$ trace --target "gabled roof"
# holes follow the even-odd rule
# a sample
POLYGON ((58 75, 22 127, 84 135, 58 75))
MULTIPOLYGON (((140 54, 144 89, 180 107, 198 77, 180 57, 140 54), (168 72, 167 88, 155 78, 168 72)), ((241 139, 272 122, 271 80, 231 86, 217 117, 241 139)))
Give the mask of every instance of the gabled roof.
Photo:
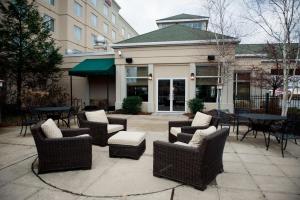
POLYGON ((266 44, 239 44, 238 46, 237 44, 236 50, 236 54, 266 54, 266 44))
MULTIPOLYGON (((187 41, 208 41, 215 40, 215 33, 208 31, 196 29, 191 28, 187 26, 176 24, 177 25, 173 25, 160 29, 144 34, 125 40, 122 41, 112 46, 118 46, 118 44, 124 44, 145 43, 150 43, 167 42, 171 42, 178 41, 176 42, 187 41)), ((218 37, 224 39, 232 40, 236 40, 237 39, 226 35, 217 34, 218 37)))
POLYGON ((202 19, 207 18, 209 17, 194 15, 186 14, 182 13, 184 14, 181 14, 173 16, 170 17, 157 20, 158 21, 172 20, 176 20, 191 19, 202 19))

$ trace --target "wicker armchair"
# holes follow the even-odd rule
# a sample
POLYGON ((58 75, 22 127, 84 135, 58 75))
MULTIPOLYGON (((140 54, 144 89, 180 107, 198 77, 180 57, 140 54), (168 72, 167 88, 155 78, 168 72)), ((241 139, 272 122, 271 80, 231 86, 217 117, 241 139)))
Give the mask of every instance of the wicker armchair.
MULTIPOLYGON (((196 189, 205 190, 208 184, 215 179, 218 174, 223 172, 223 152, 226 140, 229 133, 229 128, 224 128, 204 138, 202 144, 198 148, 174 144, 161 141, 154 141, 154 148, 153 175, 157 177, 162 177, 178 181, 195 187, 196 189)), ((189 141, 193 135, 189 134, 178 134, 178 139, 182 142, 189 141)))
POLYGON ((179 127, 181 128, 181 132, 184 133, 194 134, 198 129, 205 129, 209 127, 210 126, 214 126, 218 129, 219 119, 215 117, 212 117, 210 124, 207 126, 191 126, 192 122, 191 120, 185 121, 169 121, 169 136, 168 134, 169 142, 173 143, 177 141, 177 136, 176 136, 171 133, 171 128, 174 127, 179 127))
POLYGON ((79 169, 91 169, 92 159, 92 139, 90 136, 84 137, 73 137, 76 136, 85 134, 89 134, 89 129, 62 129, 63 138, 56 138, 54 139, 46 138, 41 128, 41 122, 31 128, 32 135, 33 135, 37 150, 38 154, 39 161, 38 168, 38 173, 45 173, 55 171, 59 171, 79 169))
MULTIPOLYGON (((117 133, 118 131, 112 133, 108 133, 108 124, 104 123, 94 122, 88 121, 86 117, 85 112, 79 112, 77 116, 80 129, 81 128, 89 128, 90 130, 90 134, 92 137, 92 142, 94 145, 105 146, 107 145, 107 142, 109 138, 110 137, 117 133)), ((115 118, 108 117, 109 124, 114 124, 123 125, 124 129, 121 131, 126 131, 127 129, 127 119, 115 118)))

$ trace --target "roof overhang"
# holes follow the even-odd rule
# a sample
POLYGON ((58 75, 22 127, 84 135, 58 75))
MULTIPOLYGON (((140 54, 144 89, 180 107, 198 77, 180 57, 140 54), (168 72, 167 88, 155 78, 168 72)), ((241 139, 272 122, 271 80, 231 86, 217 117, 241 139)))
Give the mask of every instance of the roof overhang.
POLYGON ((201 21, 205 21, 209 20, 209 17, 202 17, 204 18, 190 19, 185 19, 169 20, 156 20, 156 23, 171 23, 186 22, 194 22, 201 21))
POLYGON ((235 44, 240 42, 240 40, 236 39, 230 39, 218 40, 220 41, 213 39, 215 40, 200 40, 182 41, 175 41, 157 42, 150 42, 136 43, 132 43, 114 44, 110 46, 115 49, 119 49, 129 47, 141 47, 158 46, 169 46, 180 45, 184 46, 188 45, 207 44, 215 44, 218 42, 231 43, 235 44))
POLYGON ((263 58, 267 56, 267 54, 236 54, 235 57, 238 58, 263 58))

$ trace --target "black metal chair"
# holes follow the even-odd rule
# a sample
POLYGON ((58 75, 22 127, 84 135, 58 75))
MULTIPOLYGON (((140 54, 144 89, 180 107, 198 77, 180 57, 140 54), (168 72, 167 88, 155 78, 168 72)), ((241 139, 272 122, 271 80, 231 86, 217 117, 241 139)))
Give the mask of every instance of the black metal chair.
POLYGON ((30 126, 37 124, 39 121, 39 117, 37 113, 33 108, 29 107, 21 110, 21 121, 20 126, 21 124, 21 129, 19 134, 22 135, 22 132, 24 137, 25 136, 26 136, 28 126, 30 128, 32 127, 30 126), (24 133, 23 134, 23 129, 24 131, 24 133), (24 129, 25 128, 25 131, 24 129))
POLYGON ((284 150, 286 149, 288 141, 289 140, 291 139, 297 141, 295 140, 300 139, 300 125, 299 127, 300 120, 288 120, 284 122, 281 127, 275 126, 271 126, 271 130, 269 132, 267 146, 267 150, 269 149, 270 141, 270 137, 271 135, 274 136, 281 145, 282 158, 283 156, 284 158, 284 150))

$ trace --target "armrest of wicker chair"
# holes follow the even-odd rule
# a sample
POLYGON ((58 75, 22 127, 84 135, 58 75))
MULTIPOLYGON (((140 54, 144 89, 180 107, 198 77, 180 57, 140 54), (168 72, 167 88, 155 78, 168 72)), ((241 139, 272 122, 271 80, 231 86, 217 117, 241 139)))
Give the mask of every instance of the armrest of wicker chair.
POLYGON ((189 143, 193 136, 192 134, 180 133, 177 135, 177 140, 181 142, 188 143, 189 143))
POLYGON ((185 126, 181 128, 181 132, 184 133, 193 134, 199 129, 205 129, 209 127, 210 126, 185 126))
POLYGON ((96 133, 100 134, 103 133, 107 133, 107 125, 106 123, 94 122, 89 121, 85 120, 81 120, 80 123, 80 128, 89 128, 92 135, 94 134, 92 133, 96 133))
POLYGON ((169 123, 169 129, 172 127, 180 127, 187 126, 191 126, 192 122, 193 121, 169 121, 168 125, 169 123))
POLYGON ((194 147, 180 145, 162 141, 155 141, 153 142, 154 154, 154 158, 160 154, 160 156, 164 155, 173 154, 176 158, 178 155, 179 160, 182 159, 184 159, 185 158, 181 157, 183 154, 188 155, 195 156, 193 155, 199 154, 199 149, 194 147))
POLYGON ((88 128, 75 128, 73 129, 61 129, 63 136, 64 137, 72 137, 86 134, 90 134, 90 129, 88 128))
POLYGON ((127 119, 119 118, 108 117, 109 123, 110 124, 117 124, 125 126, 124 127, 125 132, 127 129, 127 119))

